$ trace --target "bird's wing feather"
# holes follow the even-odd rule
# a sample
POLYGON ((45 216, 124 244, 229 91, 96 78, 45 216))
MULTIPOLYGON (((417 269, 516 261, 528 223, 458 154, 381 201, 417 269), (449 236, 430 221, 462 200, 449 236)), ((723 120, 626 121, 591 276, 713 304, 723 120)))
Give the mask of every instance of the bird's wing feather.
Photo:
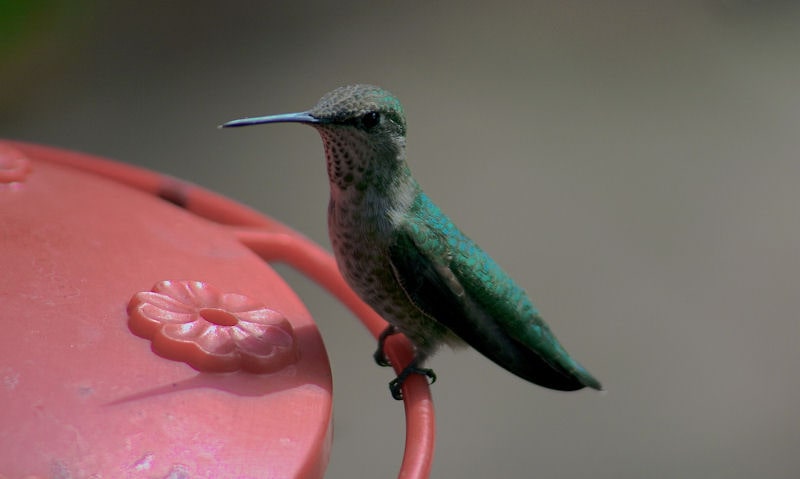
POLYGON ((394 274, 411 302, 422 312, 445 326, 487 357, 511 372, 540 385, 561 390, 579 389, 586 385, 599 388, 599 383, 566 353, 541 319, 525 294, 500 268, 428 201, 424 209, 416 211, 413 219, 396 226, 388 252, 394 274))

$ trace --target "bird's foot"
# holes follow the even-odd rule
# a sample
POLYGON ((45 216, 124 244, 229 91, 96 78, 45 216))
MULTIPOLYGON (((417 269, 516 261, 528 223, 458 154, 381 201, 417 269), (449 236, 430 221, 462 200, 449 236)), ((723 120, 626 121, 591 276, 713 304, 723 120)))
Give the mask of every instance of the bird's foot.
POLYGON ((389 388, 393 398, 397 400, 403 400, 402 385, 410 374, 422 374, 431 380, 429 384, 433 384, 436 381, 437 377, 433 370, 428 368, 422 368, 418 367, 416 361, 412 361, 407 367, 403 369, 397 377, 389 383, 389 388))
POLYGON ((388 337, 395 334, 399 332, 393 325, 389 325, 383 330, 379 336, 378 341, 378 347, 373 356, 374 359, 377 364, 382 367, 386 367, 391 365, 384 351, 385 343, 388 337))

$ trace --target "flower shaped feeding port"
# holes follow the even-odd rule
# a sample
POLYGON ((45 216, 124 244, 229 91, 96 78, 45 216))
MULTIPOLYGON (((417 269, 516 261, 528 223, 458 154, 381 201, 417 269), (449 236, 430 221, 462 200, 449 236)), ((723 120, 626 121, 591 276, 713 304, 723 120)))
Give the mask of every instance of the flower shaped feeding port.
POLYGON ((149 291, 135 293, 128 305, 129 327, 136 335, 151 340, 153 350, 162 357, 185 362, 197 370, 205 372, 231 372, 241 370, 253 373, 273 373, 297 362, 299 353, 291 324, 284 315, 247 296, 236 293, 223 293, 211 284, 199 281, 182 281, 166 280, 158 283, 149 291))
POLYGON ((31 170, 31 166, 30 162, 22 153, 15 149, 5 145, 0 145, 0 184, 12 184, 18 182, 22 182, 31 170))

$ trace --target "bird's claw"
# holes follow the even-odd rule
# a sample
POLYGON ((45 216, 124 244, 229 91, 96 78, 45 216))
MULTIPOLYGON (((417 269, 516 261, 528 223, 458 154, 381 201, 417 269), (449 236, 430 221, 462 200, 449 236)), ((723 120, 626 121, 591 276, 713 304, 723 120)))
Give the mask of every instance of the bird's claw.
POLYGON ((386 339, 390 336, 397 333, 397 330, 394 326, 390 325, 383 330, 379 336, 378 341, 378 347, 374 353, 373 357, 375 361, 379 366, 384 367, 390 366, 391 364, 384 350, 386 339))
POLYGON ((378 348, 373 355, 374 360, 378 365, 382 367, 386 367, 391 366, 391 364, 384 352, 382 348, 378 348))
POLYGON ((410 374, 420 374, 425 376, 430 379, 429 385, 436 382, 437 377, 434 371, 428 368, 420 368, 412 364, 407 367, 393 380, 389 384, 389 388, 393 398, 396 400, 402 400, 404 397, 402 391, 402 386, 403 384, 410 374))

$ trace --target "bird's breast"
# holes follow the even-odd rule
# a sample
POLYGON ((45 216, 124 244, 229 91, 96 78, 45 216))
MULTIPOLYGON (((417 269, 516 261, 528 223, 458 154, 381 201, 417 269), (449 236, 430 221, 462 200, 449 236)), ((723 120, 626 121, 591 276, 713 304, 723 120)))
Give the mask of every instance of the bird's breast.
POLYGON ((387 214, 379 208, 372 205, 332 196, 329 203, 328 222, 330 241, 341 272, 350 285, 359 293, 376 287, 390 268, 386 252, 390 235, 387 214))

